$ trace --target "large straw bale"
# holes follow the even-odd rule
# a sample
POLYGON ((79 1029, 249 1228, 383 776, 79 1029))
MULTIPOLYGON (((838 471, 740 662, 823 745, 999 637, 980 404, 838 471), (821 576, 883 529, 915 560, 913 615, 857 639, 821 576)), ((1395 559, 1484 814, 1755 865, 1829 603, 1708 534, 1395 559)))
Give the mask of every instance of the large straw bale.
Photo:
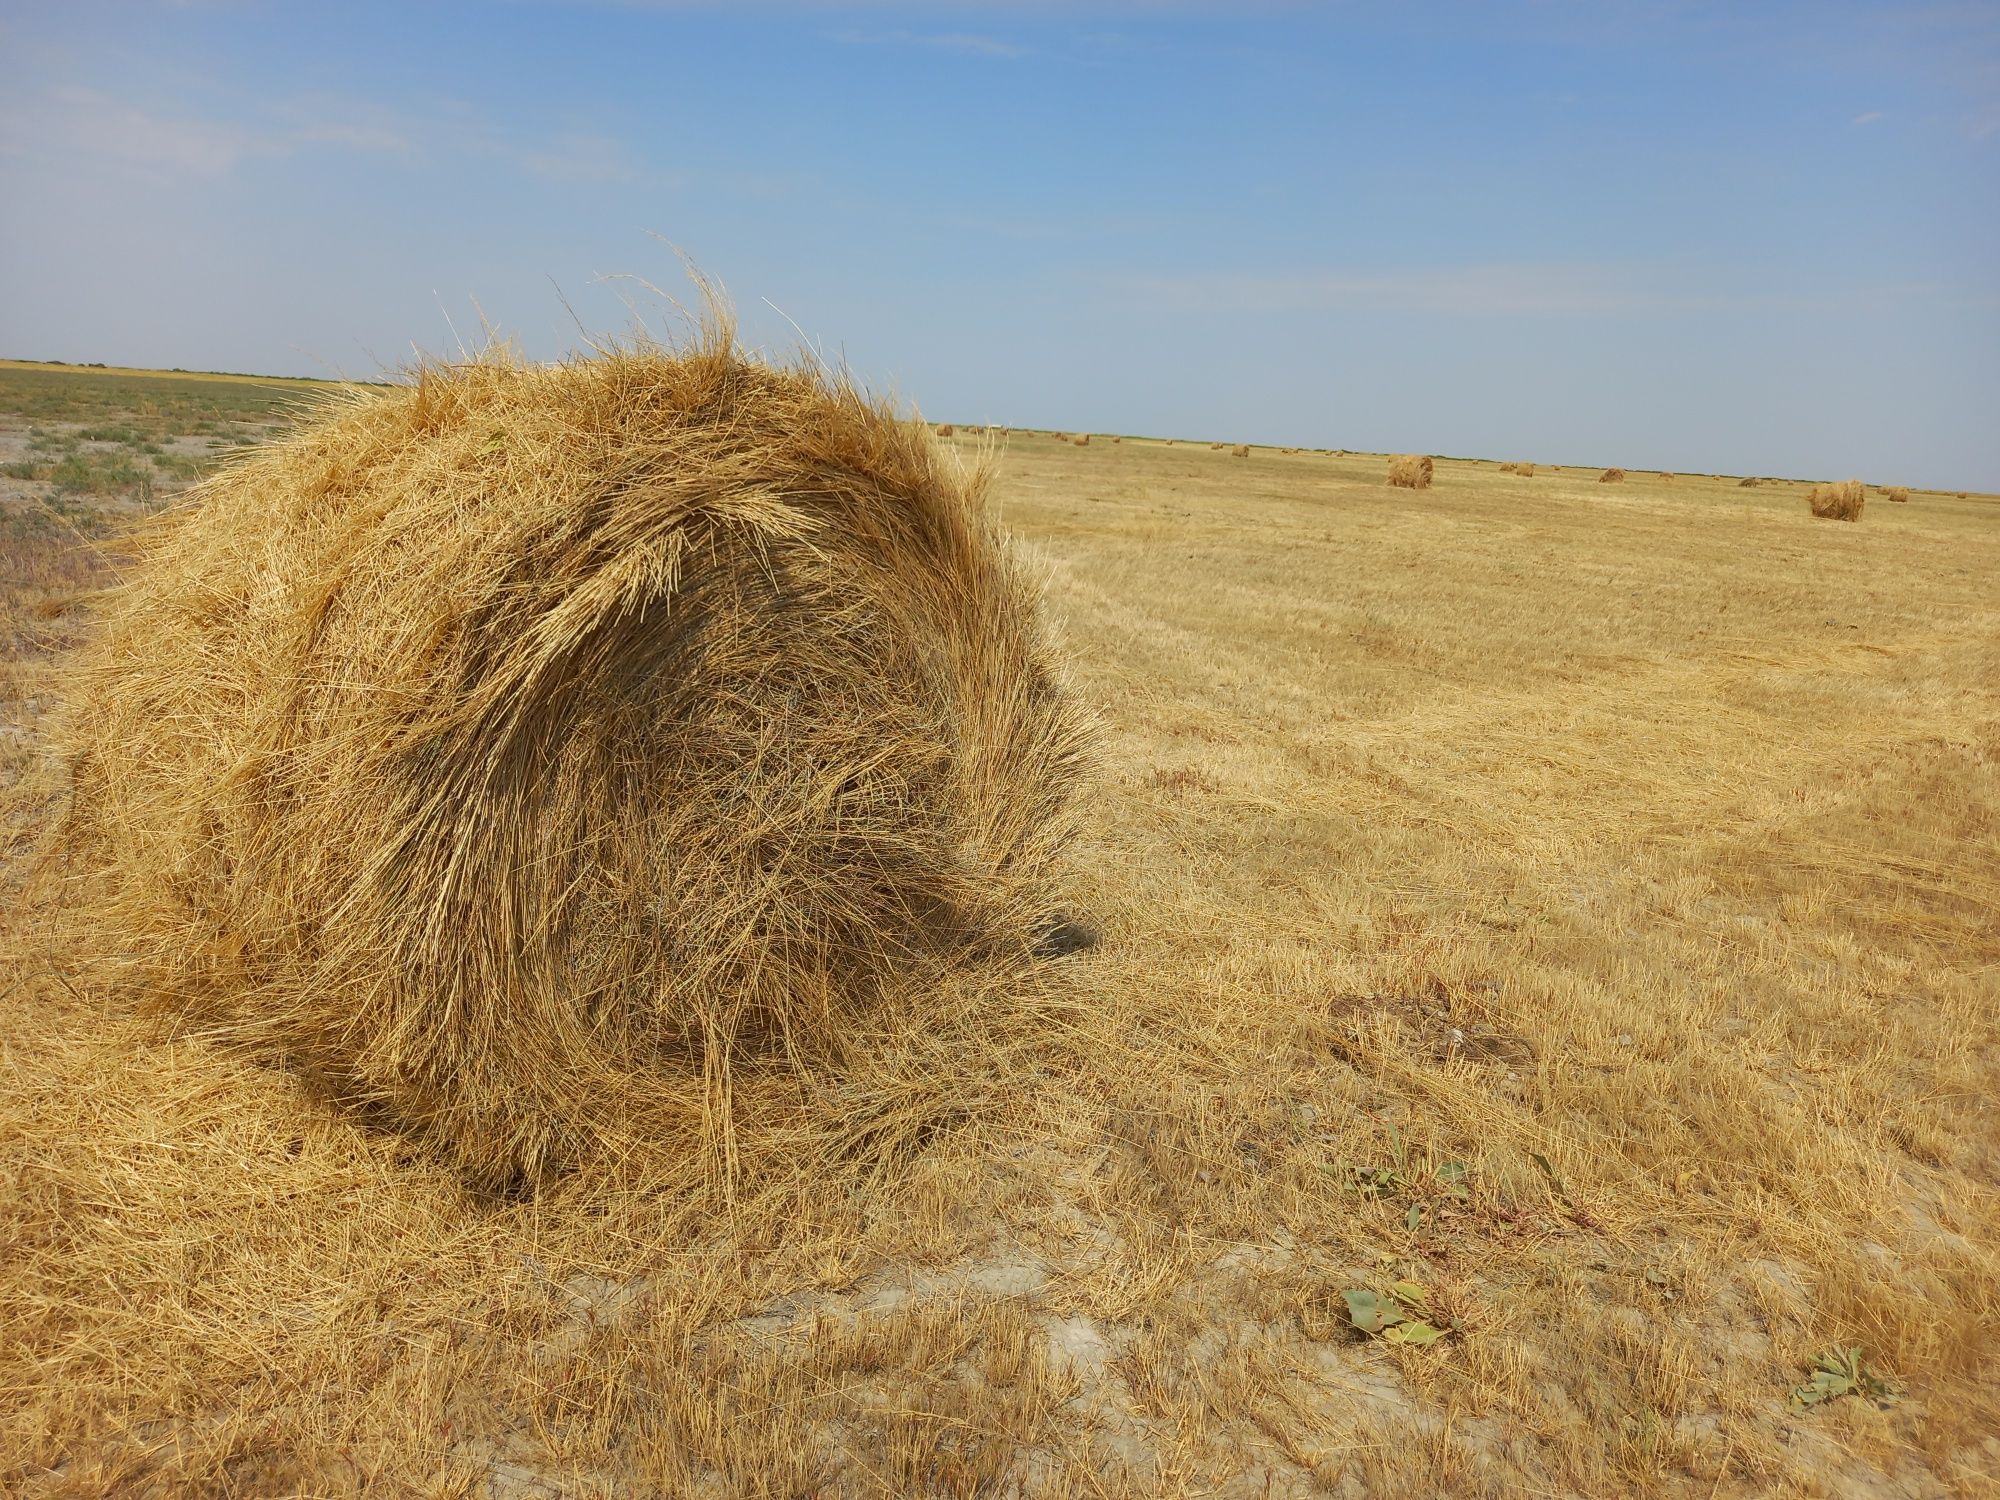
POLYGON ((1865 487, 1859 479, 1813 486, 1806 495, 1812 516, 1858 522, 1865 504, 1865 487))
MULTIPOLYGON (((144 532, 82 663, 61 743, 72 796, 47 869, 73 913, 87 980, 133 995, 172 1028, 286 1066, 338 1099, 419 1137, 484 1185, 531 1184, 585 1155, 681 1140, 729 1165, 752 1082, 785 1079, 773 1130, 838 1096, 844 1068, 904 1034, 1044 985, 1058 874, 1088 737, 1040 624, 1035 592, 986 518, 984 469, 964 466, 929 430, 813 367, 777 368, 742 356, 719 321, 679 352, 646 343, 547 368, 499 354, 423 373, 393 392, 347 396, 293 436, 226 469, 144 532)), ((857 1091, 853 1136, 867 1132, 884 1090, 857 1091)))
POLYGON ((1392 486, 1414 489, 1428 488, 1432 482, 1434 471, 1434 461, 1429 455, 1392 455, 1389 460, 1388 483, 1392 486))

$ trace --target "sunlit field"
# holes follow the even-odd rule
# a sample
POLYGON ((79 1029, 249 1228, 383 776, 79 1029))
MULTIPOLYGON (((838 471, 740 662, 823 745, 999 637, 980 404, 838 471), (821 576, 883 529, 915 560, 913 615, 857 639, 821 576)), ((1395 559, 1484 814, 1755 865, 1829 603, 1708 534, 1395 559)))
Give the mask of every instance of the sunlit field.
POLYGON ((1891 504, 1874 482, 1858 523, 1814 518, 1805 481, 1661 475, 1439 459, 1429 489, 1389 488, 1384 455, 1212 447, 1210 440, 976 432, 940 440, 997 461, 1000 518, 1040 573, 1078 694, 1102 721, 1102 749, 1073 873, 1097 947, 1058 961, 1073 1005, 1016 1079, 848 1171, 816 1169, 718 1208, 602 1188, 589 1169, 541 1195, 495 1198, 284 1073, 139 1024, 116 994, 77 981, 53 900, 21 882, 62 794, 41 747, 117 526, 290 421, 290 387, 0 370, 8 477, 0 482, 0 752, 8 899, 0 949, 0 1490, 10 1495, 881 1496, 1984 1495, 2000 1480, 2000 1119, 2000 500, 1923 492, 1891 504))

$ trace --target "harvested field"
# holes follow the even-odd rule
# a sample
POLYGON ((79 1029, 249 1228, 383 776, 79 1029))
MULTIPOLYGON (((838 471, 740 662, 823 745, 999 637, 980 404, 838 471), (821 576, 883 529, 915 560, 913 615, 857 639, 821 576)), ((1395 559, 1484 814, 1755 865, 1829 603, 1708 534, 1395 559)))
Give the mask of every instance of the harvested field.
MULTIPOLYGON (((577 1163, 537 1194, 484 1194, 410 1135, 194 1031, 163 1031, 58 944, 59 911, 9 902, 0 1034, 0 1492, 30 1496, 162 1494, 1308 1496, 1977 1494, 1993 1471, 2000 1388, 1989 1331, 2000 1303, 2000 1020, 2000 763, 2000 501, 1942 496, 1824 529, 1790 487, 1695 476, 1603 494, 1593 468, 1509 483, 1488 464, 1437 460, 1438 485, 1383 501, 1383 455, 1203 458, 1139 438, 1085 454, 1041 441, 1007 448, 994 499, 1046 594, 1073 691, 1104 720, 1099 774, 1067 856, 1076 912, 1103 940, 1046 966, 1065 1003, 1009 1038, 1012 1084, 952 1110, 966 1063, 939 1045, 930 1077, 813 1064, 791 1107, 720 1098, 744 1157, 771 1164, 843 1110, 859 1124, 846 1152, 798 1149, 796 1171, 744 1175, 733 1202, 646 1190, 642 1157, 577 1163), (1867 1393, 1794 1405, 1833 1347, 1859 1348, 1867 1393)), ((11 890, 52 811, 34 789, 103 564, 83 540, 165 498, 116 475, 96 494, 30 475, 1 481, 11 890)), ((51 416, 0 418, 9 454, 140 410, 115 383, 51 416)), ((923 1048, 922 1028, 886 1016, 857 1047, 923 1048)))

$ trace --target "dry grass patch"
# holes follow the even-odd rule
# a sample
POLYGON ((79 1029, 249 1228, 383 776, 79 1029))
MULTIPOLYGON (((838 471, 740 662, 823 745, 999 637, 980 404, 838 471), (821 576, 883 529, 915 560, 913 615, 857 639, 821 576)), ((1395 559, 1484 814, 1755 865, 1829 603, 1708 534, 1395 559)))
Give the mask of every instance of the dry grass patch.
POLYGON ((1432 458, 1426 455, 1392 455, 1388 462, 1388 484, 1394 487, 1413 489, 1428 489, 1433 481, 1434 465, 1432 458))
POLYGON ((1859 480, 1850 480, 1813 486, 1806 497, 1810 513, 1816 517, 1858 522, 1865 505, 1865 487, 1859 480))

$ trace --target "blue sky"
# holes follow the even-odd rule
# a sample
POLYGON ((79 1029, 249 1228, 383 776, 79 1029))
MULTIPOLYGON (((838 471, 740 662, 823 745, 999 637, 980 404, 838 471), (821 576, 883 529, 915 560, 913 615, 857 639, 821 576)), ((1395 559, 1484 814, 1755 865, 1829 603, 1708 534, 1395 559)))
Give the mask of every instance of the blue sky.
POLYGON ((1336 446, 2000 489, 2000 3, 1710 5, 1683 0, 1542 0, 1518 4, 997 3, 141 4, 0 5, 0 355, 363 376, 475 340, 481 313, 539 357, 576 347, 577 325, 616 331, 648 281, 684 294, 671 241, 727 286, 751 341, 779 351, 804 337, 938 418, 1336 446))

